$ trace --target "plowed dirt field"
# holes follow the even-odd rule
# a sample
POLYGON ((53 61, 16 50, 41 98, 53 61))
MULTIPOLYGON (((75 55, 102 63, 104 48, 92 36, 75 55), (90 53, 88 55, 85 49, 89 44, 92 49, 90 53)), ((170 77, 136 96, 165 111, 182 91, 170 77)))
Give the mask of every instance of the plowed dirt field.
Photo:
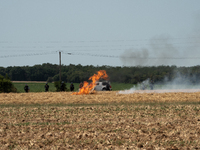
POLYGON ((120 94, 117 92, 98 92, 88 95, 72 95, 68 92, 61 92, 59 93, 18 93, 0 94, 0 102, 1 106, 0 113, 0 149, 150 149, 200 149, 200 92, 193 93, 193 92, 188 93, 184 92, 156 93, 157 92, 149 93, 140 92, 129 94, 120 94), (57 102, 64 105, 56 106, 57 102), (33 104, 41 104, 40 106, 33 104), (192 104, 187 102, 194 102, 192 104))

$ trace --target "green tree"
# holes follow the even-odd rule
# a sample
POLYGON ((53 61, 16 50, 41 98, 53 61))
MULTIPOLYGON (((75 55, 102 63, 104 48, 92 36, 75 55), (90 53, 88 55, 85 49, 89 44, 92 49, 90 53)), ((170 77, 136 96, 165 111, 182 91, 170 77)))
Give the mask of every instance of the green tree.
POLYGON ((67 91, 66 83, 65 83, 62 81, 56 81, 55 80, 54 85, 56 88, 57 93, 58 92, 62 91, 61 88, 61 84, 63 84, 64 90, 65 91, 67 91))
POLYGON ((2 93, 17 92, 16 88, 13 86, 12 82, 8 79, 4 78, 4 76, 0 75, 0 92, 2 93))

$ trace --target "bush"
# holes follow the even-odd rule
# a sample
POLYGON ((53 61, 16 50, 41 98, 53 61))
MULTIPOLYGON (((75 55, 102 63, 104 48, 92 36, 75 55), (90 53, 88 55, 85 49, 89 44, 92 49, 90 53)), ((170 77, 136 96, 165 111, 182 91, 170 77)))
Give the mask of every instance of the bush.
POLYGON ((17 92, 17 90, 12 83, 8 78, 9 77, 4 78, 1 74, 0 77, 0 93, 6 93, 13 92, 17 92))
POLYGON ((53 81, 53 77, 48 77, 47 82, 52 83, 53 81))
POLYGON ((66 83, 64 83, 63 80, 61 83, 61 81, 56 81, 55 80, 54 85, 56 88, 57 93, 58 92, 62 91, 61 88, 61 84, 63 83, 63 87, 64 91, 67 91, 66 83))

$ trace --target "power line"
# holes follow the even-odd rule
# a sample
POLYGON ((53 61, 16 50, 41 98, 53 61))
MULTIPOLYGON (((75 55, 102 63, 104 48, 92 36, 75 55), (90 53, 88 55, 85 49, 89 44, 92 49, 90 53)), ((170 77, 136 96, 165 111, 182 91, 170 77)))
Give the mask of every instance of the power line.
MULTIPOLYGON (((64 41, 60 40, 50 41, 21 41, 13 42, 15 41, 10 41, 4 40, 6 41, 0 41, 0 45, 1 44, 5 43, 3 44, 19 43, 28 43, 26 44, 31 43, 83 43, 87 42, 90 43, 90 42, 94 43, 97 42, 95 43, 104 42, 125 42, 140 41, 148 41, 151 39, 127 39, 123 40, 125 39, 121 39, 119 40, 78 40, 64 41)), ((168 37, 166 38, 154 38, 153 40, 159 41, 166 40, 166 39, 169 40, 177 40, 192 39, 200 39, 200 37, 178 37, 172 38, 168 37)))
POLYGON ((39 52, 44 51, 49 51, 47 50, 42 49, 40 50, 35 50, 31 49, 27 50, 20 50, 22 49, 18 50, 17 49, 13 50, 7 50, 3 49, 5 50, 0 50, 2 52, 31 52, 32 53, 34 51, 41 51, 39 52))
POLYGON ((76 55, 87 56, 102 57, 116 58, 120 58, 133 59, 200 59, 200 57, 142 57, 132 56, 128 57, 127 55, 127 57, 123 56, 107 55, 94 54, 88 53, 77 53, 63 52, 63 54, 70 55, 76 55))
POLYGON ((16 57, 29 56, 43 55, 54 54, 57 52, 45 52, 43 53, 38 53, 24 54, 20 54, 12 55, 8 55, 0 56, 0 58, 5 58, 12 57, 16 57))
MULTIPOLYGON (((167 43, 162 43, 146 44, 130 44, 122 45, 124 44, 114 45, 63 45, 59 47, 66 48, 88 48, 92 47, 90 48, 98 47, 102 48, 103 47, 117 47, 128 46, 135 47, 140 46, 153 45, 151 46, 158 45, 177 45, 182 44, 180 45, 191 44, 197 44, 200 42, 198 41, 194 42, 181 42, 171 43, 173 42, 167 43)), ((49 49, 58 47, 56 46, 43 46, 39 45, 41 46, 1 46, 2 49, 29 49, 27 48, 31 49, 30 48, 32 49, 45 48, 49 49)))
MULTIPOLYGON (((80 52, 89 51, 121 51, 135 49, 133 48, 138 49, 135 47, 140 45, 136 45, 133 47, 123 47, 123 45, 119 46, 121 47, 111 48, 109 46, 105 47, 97 46, 92 46, 88 47, 84 46, 74 47, 63 47, 60 49, 65 49, 67 50, 62 50, 64 51, 68 51, 67 49, 73 49, 72 51, 82 51, 80 52), (80 48, 85 48, 83 49, 80 48), (88 49, 85 49, 86 48, 88 49)), ((2 52, 29 52, 38 51, 42 52, 40 51, 46 51, 51 50, 54 48, 48 49, 35 49, 37 48, 31 49, 5 49, 5 48, 2 50, 0 50, 2 52)), ((195 48, 200 47, 200 44, 199 46, 195 45, 191 46, 192 45, 188 46, 181 46, 171 47, 175 49, 182 48, 182 49, 185 48, 195 48)), ((165 49, 165 51, 168 47, 169 46, 164 47, 166 46, 158 46, 160 47, 148 48, 146 49, 155 50, 160 50, 165 49)), ((55 46, 54 50, 56 48, 55 46)), ((131 46, 130 44, 129 46, 131 46)))
MULTIPOLYGON (((133 59, 177 59, 181 60, 190 59, 200 59, 200 57, 145 57, 129 56, 121 56, 111 55, 99 54, 83 53, 76 53, 72 52, 74 53, 68 52, 62 52, 63 54, 68 55, 75 55, 88 56, 97 57, 112 58, 133 59)), ((55 54, 59 51, 54 51, 50 52, 38 53, 24 54, 8 55, 0 56, 0 58, 18 57, 29 56, 45 55, 51 54, 55 54)))

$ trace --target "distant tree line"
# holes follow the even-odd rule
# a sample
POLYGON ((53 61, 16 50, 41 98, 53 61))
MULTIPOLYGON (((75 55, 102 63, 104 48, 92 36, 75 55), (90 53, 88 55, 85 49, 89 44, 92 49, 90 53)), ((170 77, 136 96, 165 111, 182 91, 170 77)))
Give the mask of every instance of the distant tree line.
MULTIPOLYGON (((62 65, 62 69, 61 73, 62 77, 62 81, 69 82, 79 83, 88 80, 88 78, 98 71, 101 70, 106 70, 109 77, 109 82, 128 83, 137 84, 149 78, 155 82, 160 82, 166 79, 170 81, 177 77, 177 74, 184 78, 188 80, 193 80, 190 82, 200 83, 200 66, 187 67, 167 66, 148 66, 144 67, 140 66, 128 67, 123 67, 101 66, 94 66, 90 65, 86 66, 69 64, 71 65, 65 66, 67 65, 62 65)), ((16 66, 4 68, 5 67, 0 67, 0 75, 5 76, 7 75, 12 81, 44 81, 51 82, 59 80, 59 65, 52 64, 46 63, 46 64, 30 66, 24 66, 20 67, 16 66)))

